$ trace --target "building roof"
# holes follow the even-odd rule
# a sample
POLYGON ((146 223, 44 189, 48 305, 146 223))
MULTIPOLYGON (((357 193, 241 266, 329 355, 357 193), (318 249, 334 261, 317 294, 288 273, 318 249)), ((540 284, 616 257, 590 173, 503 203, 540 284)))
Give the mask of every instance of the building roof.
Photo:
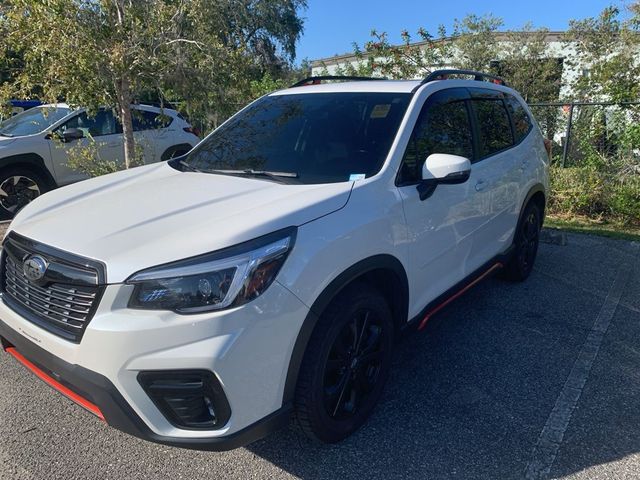
MULTIPOLYGON (((355 54, 351 53, 343 54, 316 60, 311 61, 311 68, 340 64, 357 61, 358 59, 355 54)), ((507 32, 496 32, 495 35, 498 40, 507 40, 509 35, 510 34, 534 35, 539 32, 521 31, 509 31, 507 32)), ((561 41, 566 32, 562 31, 550 31, 546 33, 545 39, 548 43, 561 41)), ((410 46, 415 47, 420 47, 429 44, 429 41, 422 41, 411 43, 410 46)), ((435 40, 436 42, 443 41, 450 41, 455 37, 447 37, 435 40)))

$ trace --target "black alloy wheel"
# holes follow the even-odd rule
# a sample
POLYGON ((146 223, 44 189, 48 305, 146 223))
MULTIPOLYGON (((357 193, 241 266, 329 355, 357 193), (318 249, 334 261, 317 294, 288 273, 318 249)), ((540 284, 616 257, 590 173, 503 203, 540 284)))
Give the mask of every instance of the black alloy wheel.
POLYGON ((338 442, 353 433, 367 420, 381 396, 391 367, 394 343, 394 327, 391 312, 385 298, 376 289, 365 283, 357 283, 348 287, 335 298, 322 314, 312 334, 301 366, 296 389, 295 407, 298 424, 307 435, 313 439, 328 443, 338 442))
POLYGON ((538 250, 539 244, 541 225, 541 213, 538 205, 532 202, 526 208, 516 231, 514 242, 514 253, 512 258, 506 267, 505 272, 506 278, 513 281, 524 281, 532 272, 538 250))
POLYGON ((47 191, 47 185, 40 175, 27 169, 19 167, 15 168, 8 168, 0 172, 0 220, 7 220, 11 219, 23 208, 29 203, 47 191))
POLYGON ((325 364, 323 390, 325 411, 332 418, 338 420, 344 420, 353 416, 368 400, 377 383, 381 369, 385 351, 385 345, 382 339, 383 327, 375 312, 369 309, 363 309, 355 314, 350 322, 344 326, 335 340, 325 364))

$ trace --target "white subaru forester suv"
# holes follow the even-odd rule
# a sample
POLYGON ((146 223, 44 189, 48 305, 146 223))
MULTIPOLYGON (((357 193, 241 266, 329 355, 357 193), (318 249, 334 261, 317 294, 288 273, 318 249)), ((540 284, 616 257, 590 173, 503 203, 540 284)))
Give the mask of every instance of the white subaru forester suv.
POLYGON ((55 190, 33 201, 16 216, 4 240, 1 267, 0 335, 3 349, 56 389, 114 427, 147 440, 187 448, 218 450, 238 447, 263 436, 293 418, 307 435, 324 442, 338 442, 364 424, 381 395, 401 331, 423 327, 438 310, 490 273, 499 270, 509 279, 522 281, 532 272, 548 189, 548 157, 541 133, 520 95, 490 76, 473 72, 474 81, 458 78, 471 72, 438 71, 423 81, 364 80, 324 83, 316 77, 261 98, 240 111, 187 154, 171 161, 137 168, 55 190))

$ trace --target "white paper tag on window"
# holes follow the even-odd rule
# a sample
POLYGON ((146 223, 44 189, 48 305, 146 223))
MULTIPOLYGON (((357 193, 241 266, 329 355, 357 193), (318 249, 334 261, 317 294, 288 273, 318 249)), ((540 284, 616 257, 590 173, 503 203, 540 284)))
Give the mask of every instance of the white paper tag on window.
POLYGON ((355 181, 365 179, 366 175, 364 174, 350 174, 349 179, 349 181, 355 181))
POLYGON ((377 104, 379 105, 375 105, 371 112, 370 117, 370 118, 374 119, 379 118, 386 118, 390 110, 391 106, 390 104, 377 104))

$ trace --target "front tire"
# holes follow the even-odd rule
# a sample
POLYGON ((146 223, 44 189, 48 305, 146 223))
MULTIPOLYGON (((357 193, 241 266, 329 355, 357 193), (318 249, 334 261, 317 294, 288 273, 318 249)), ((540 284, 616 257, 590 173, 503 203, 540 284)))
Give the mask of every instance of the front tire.
POLYGON ((11 220, 22 208, 49 189, 44 176, 34 170, 25 167, 15 166, 0 170, 0 220, 11 220))
POLYGON ((514 252, 512 257, 505 268, 505 278, 510 281, 521 282, 527 279, 532 272, 538 249, 541 226, 541 209, 536 203, 532 202, 527 205, 520 221, 515 234, 514 243, 514 252))
POLYGON ((394 342, 394 327, 391 312, 385 298, 375 289, 364 283, 357 283, 347 288, 336 297, 321 316, 313 332, 303 359, 296 389, 295 402, 296 419, 305 434, 315 440, 327 443, 335 443, 354 433, 370 416, 381 395, 391 367, 394 342))

